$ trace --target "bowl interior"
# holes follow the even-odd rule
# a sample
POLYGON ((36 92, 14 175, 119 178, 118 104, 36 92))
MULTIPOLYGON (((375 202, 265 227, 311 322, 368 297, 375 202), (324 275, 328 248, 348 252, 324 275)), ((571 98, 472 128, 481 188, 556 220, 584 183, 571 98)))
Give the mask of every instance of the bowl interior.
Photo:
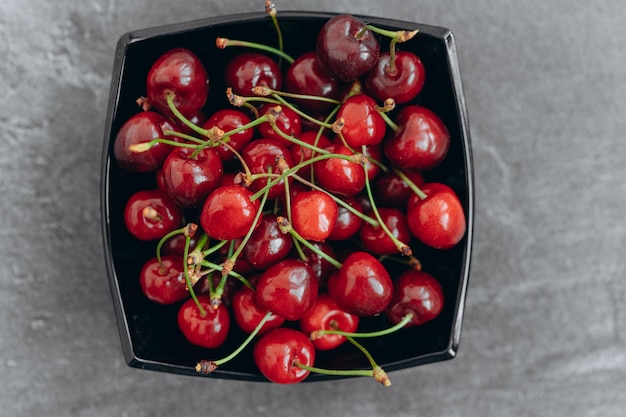
MULTIPOLYGON (((251 40, 261 43, 276 44, 276 35, 271 20, 262 13, 208 19, 128 33, 120 39, 115 60, 104 145, 102 172, 102 211, 105 251, 110 283, 126 360, 130 366, 169 372, 196 375, 193 368, 199 359, 217 359, 229 353, 244 337, 232 324, 234 335, 223 347, 211 351, 193 346, 186 342, 176 325, 176 313, 180 304, 165 306, 155 304, 146 299, 140 289, 138 277, 143 263, 154 254, 155 243, 141 243, 130 236, 124 227, 123 210, 128 198, 139 189, 156 188, 154 175, 128 172, 119 168, 111 155, 115 134, 127 119, 140 111, 134 100, 145 95, 145 78, 150 67, 160 54, 174 47, 187 47, 200 57, 209 73, 211 90, 206 113, 229 106, 225 98, 222 72, 225 62, 233 55, 243 51, 239 48, 216 49, 215 40, 217 36, 251 40)), ((457 192, 464 206, 468 222, 468 231, 463 241, 452 250, 440 251, 412 242, 414 252, 423 264, 424 270, 434 275, 442 284, 446 303, 442 314, 435 320, 422 326, 408 329, 387 337, 362 341, 377 361, 386 371, 453 358, 458 345, 470 262, 473 210, 473 177, 467 120, 453 37, 447 29, 412 23, 365 17, 360 17, 368 22, 389 29, 420 29, 418 36, 400 47, 415 52, 426 67, 426 86, 415 102, 429 108, 439 115, 446 124, 452 136, 451 150, 443 164, 425 175, 427 179, 447 183, 457 192)), ((314 48, 317 31, 332 14, 299 12, 283 12, 278 15, 285 38, 285 50, 294 57, 314 48)), ((366 359, 353 347, 347 344, 334 351, 318 353, 316 366, 341 369, 368 366, 366 359)), ((265 380, 255 368, 249 349, 212 376, 239 379, 265 380)), ((368 328, 377 329, 387 325, 383 317, 367 323, 368 328)), ((388 41, 381 40, 381 50, 388 50, 388 41)), ((312 375, 308 380, 328 379, 324 376, 312 375)))

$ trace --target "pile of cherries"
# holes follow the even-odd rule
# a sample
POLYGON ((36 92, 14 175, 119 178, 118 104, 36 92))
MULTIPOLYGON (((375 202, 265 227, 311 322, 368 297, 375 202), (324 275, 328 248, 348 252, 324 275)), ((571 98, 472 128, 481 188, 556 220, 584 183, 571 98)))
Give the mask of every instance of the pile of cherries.
POLYGON ((391 31, 373 27, 350 15, 339 15, 326 21, 310 51, 294 58, 283 52, 281 34, 274 5, 268 1, 266 9, 277 30, 278 47, 218 37, 217 48, 238 47, 242 50, 225 65, 227 108, 209 109, 210 80, 200 58, 186 48, 171 49, 158 58, 146 75, 146 97, 137 98, 140 110, 122 125, 114 141, 114 157, 123 170, 155 173, 155 188, 134 193, 127 202, 124 215, 127 229, 138 240, 155 242, 155 256, 146 262, 138 278, 145 296, 157 304, 179 304, 178 327, 189 343, 211 349, 223 345, 234 323, 248 335, 228 357, 198 360, 196 371, 209 374, 251 345, 258 371, 275 383, 297 383, 313 372, 335 375, 365 375, 389 386, 389 378, 358 340, 364 337, 378 337, 432 320, 440 314, 444 301, 440 283, 422 268, 409 243, 414 240, 443 251, 456 246, 465 234, 466 220, 459 198, 447 184, 425 181, 423 174, 439 165, 448 153, 451 138, 445 125, 432 110, 412 103, 425 83, 425 69, 419 57, 397 46, 414 38, 416 31, 391 31), (315 368, 315 351, 332 349, 349 342, 366 355, 372 369, 335 370, 315 368), (386 316, 390 326, 375 332, 359 333, 359 322, 378 315, 386 316), (391 263, 404 271, 393 279, 388 271, 391 263), (383 53, 379 44, 389 39, 389 50, 383 53))

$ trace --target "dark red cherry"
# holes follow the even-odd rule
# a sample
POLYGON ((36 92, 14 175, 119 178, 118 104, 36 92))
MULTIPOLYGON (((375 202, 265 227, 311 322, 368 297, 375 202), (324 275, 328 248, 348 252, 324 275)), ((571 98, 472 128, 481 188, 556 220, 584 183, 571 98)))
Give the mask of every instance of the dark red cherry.
MULTIPOLYGON (((308 335, 317 330, 339 330, 347 332, 356 332, 359 322, 359 317, 342 310, 336 302, 326 293, 320 293, 314 305, 305 314, 299 321, 299 326, 302 332, 308 335)), ((344 336, 333 334, 327 334, 319 338, 312 340, 313 344, 317 350, 329 350, 337 347, 347 340, 344 336)))
MULTIPOLYGON (((251 172, 254 174, 268 173, 270 168, 274 174, 278 173, 276 162, 278 156, 284 157, 287 164, 292 167, 291 155, 288 148, 284 142, 273 138, 260 138, 252 141, 242 150, 241 155, 251 172)), ((269 200, 276 198, 285 193, 284 180, 281 180, 275 185, 271 187, 268 196, 269 200)), ((268 184, 268 178, 258 178, 249 187, 255 191, 259 191, 268 184)), ((290 175, 287 179, 291 184, 293 179, 290 175)))
POLYGON ((221 186, 214 190, 204 203, 200 216, 200 223, 203 229, 210 237, 220 240, 230 240, 240 238, 246 235, 250 229, 254 226, 254 220, 260 207, 259 200, 251 200, 252 192, 240 185, 229 185, 225 186, 221 186))
POLYGON ((191 344, 207 348, 216 348, 222 345, 227 337, 230 326, 230 317, 227 308, 222 304, 218 305, 217 308, 211 305, 211 300, 208 296, 199 295, 197 298, 205 313, 204 317, 191 297, 179 309, 177 317, 178 326, 185 337, 191 344))
MULTIPOLYGON (((323 256, 307 247, 302 247, 302 251, 305 257, 303 260, 311 267, 319 283, 318 288, 325 288, 329 277, 333 273, 337 270, 335 266, 326 260, 323 256)), ((332 246, 327 242, 320 242, 310 241, 311 245, 316 248, 316 250, 325 254, 334 259, 337 257, 332 246)))
MULTIPOLYGON (((161 253, 164 255, 175 255, 181 257, 184 255, 184 250, 186 238, 185 234, 176 234, 165 241, 161 249, 161 253)), ((189 251, 192 251, 195 247, 197 243, 198 239, 198 232, 190 238, 189 251)))
POLYGON ((428 183, 419 188, 428 196, 422 200, 416 195, 412 196, 407 204, 407 220, 410 231, 415 237, 425 244, 437 249, 449 249, 455 246, 463 237, 466 231, 466 219, 462 204, 454 191, 449 187, 440 183, 428 183))
MULTIPOLYGON (((256 273, 257 269, 243 256, 239 256, 234 265, 233 270, 234 271, 245 276, 249 274, 256 273)), ((217 254, 219 254, 218 258, 222 263, 229 258, 229 253, 231 250, 231 244, 232 246, 232 251, 238 250, 241 245, 243 238, 234 239, 234 244, 231 242, 230 244, 222 246, 217 254)), ((259 228, 264 219, 264 216, 259 222, 259 226, 255 226, 259 228)), ((233 279, 228 281, 234 281, 233 279)))
POLYGON ((160 304, 171 304, 185 299, 190 296, 187 288, 183 270, 184 262, 182 256, 168 255, 161 256, 161 262, 155 257, 150 259, 144 264, 140 273, 140 285, 143 293, 150 300, 160 304))
POLYGON ((162 113, 168 115, 173 115, 168 106, 166 96, 170 92, 174 93, 174 106, 185 116, 192 116, 202 108, 206 102, 209 89, 209 79, 205 68, 197 56, 189 50, 182 48, 175 48, 163 54, 157 59, 148 72, 146 86, 149 104, 162 113))
MULTIPOLYGON (((333 99, 337 99, 339 94, 339 82, 330 75, 320 64, 314 51, 310 51, 302 54, 290 65, 286 72, 284 80, 285 90, 291 93, 328 98, 333 99)), ((321 114, 330 110, 332 104, 320 100, 298 99, 293 99, 293 102, 308 112, 315 114, 321 114)))
POLYGON ((398 277, 394 283, 394 291, 392 299, 386 311, 386 315, 391 322, 395 324, 400 322, 406 314, 410 313, 414 314, 412 318, 405 327, 420 325, 432 320, 440 315, 444 305, 444 298, 442 288, 439 282, 431 275, 423 271, 411 270, 407 270, 398 277))
MULTIPOLYGON (((322 149, 330 145, 331 143, 330 139, 323 134, 318 137, 318 131, 306 130, 299 134, 301 135, 297 138, 304 142, 322 149)), ((296 165, 309 160, 313 156, 314 152, 312 149, 296 144, 292 144, 289 148, 292 156, 293 164, 296 165)), ((306 178, 310 177, 311 173, 312 165, 307 165, 298 170, 298 174, 306 178)))
POLYGON ((259 370, 266 378, 272 382, 280 384, 291 384, 300 382, 306 378, 310 372, 297 366, 298 363, 308 366, 313 366, 315 359, 315 349, 312 343, 306 335, 299 331, 294 329, 284 327, 280 327, 270 331, 259 338, 253 349, 253 358, 256 365, 259 370))
MULTIPOLYGON (((259 307, 256 302, 253 290, 246 286, 241 286, 234 294, 232 298, 231 305, 233 316, 237 325, 246 333, 252 333, 264 317, 267 312, 259 307)), ((272 329, 279 327, 284 323, 285 319, 275 314, 272 314, 258 332, 257 334, 261 335, 272 329)))
MULTIPOLYGON (((385 206, 405 209, 410 196, 414 194, 407 183, 403 180, 393 171, 389 171, 380 175, 376 180, 373 188, 375 200, 383 202, 385 206)), ((424 179, 422 174, 418 171, 407 171, 404 173, 409 179, 409 180, 419 187, 424 184, 424 179)))
POLYGON ((157 188, 153 190, 142 190, 135 193, 130 197, 126 204, 124 212, 124 219, 127 230, 137 239, 145 241, 160 239, 168 233, 173 231, 181 227, 182 217, 182 210, 167 194, 157 188))
POLYGON ((380 144, 367 146, 366 145, 364 155, 366 158, 365 168, 367 171, 369 181, 373 181, 377 178, 381 171, 380 165, 372 161, 376 161, 383 164, 384 160, 383 146, 381 142, 380 144))
POLYGON ((363 317, 374 316, 383 312, 391 301, 393 286, 390 276, 384 266, 373 256, 366 252, 359 251, 349 254, 339 271, 330 277, 327 284, 328 292, 341 308, 353 314, 363 317))
MULTIPOLYGON (((296 137, 296 138, 300 136, 302 129, 301 117, 293 110, 286 106, 282 106, 281 111, 276 120, 275 125, 280 131, 288 136, 296 137)), ((269 122, 265 122, 258 125, 257 130, 260 137, 272 138, 280 141, 289 146, 293 143, 284 138, 274 130, 269 122)), ((276 105, 271 103, 267 103, 259 107, 259 115, 265 115, 267 112, 276 107, 276 105)))
POLYGON ((342 105, 337 115, 338 118, 343 118, 345 122, 341 132, 347 144, 353 148, 360 151, 361 145, 377 145, 384 139, 387 125, 382 117, 376 108, 377 104, 370 96, 363 94, 358 94, 348 98, 342 105))
MULTIPOLYGON (((330 192, 336 194, 343 196, 353 196, 359 193, 365 187, 365 174, 364 167, 357 163, 347 160, 339 158, 330 158, 319 161, 314 164, 315 177, 318 184, 330 192)), ((334 144, 325 148, 328 151, 335 154, 348 155, 353 155, 353 152, 343 145, 334 144)))
MULTIPOLYGON (((398 253, 399 250, 394 242, 387 234, 383 228, 378 225, 374 226, 368 223, 364 223, 359 232, 359 240, 365 249, 370 252, 379 255, 388 255, 398 253)), ((394 208, 380 207, 378 210, 382 220, 393 236, 401 242, 408 243, 411 238, 411 233, 409 229, 404 211, 394 208)), ((374 215, 370 214, 371 218, 374 215)))
MULTIPOLYGON (((363 222, 363 219, 350 211, 346 208, 338 204, 338 211, 337 220, 328 238, 330 240, 345 240, 350 238, 356 234, 362 226, 363 222)), ((353 197, 344 197, 343 200, 350 206, 362 213, 364 212, 363 207, 359 200, 353 197)))
POLYGON ((336 222, 338 213, 337 203, 333 199, 328 193, 316 190, 307 191, 301 192, 292 199, 292 227, 304 238, 308 240, 319 241, 324 241, 330 234, 336 222))
POLYGON ((388 98, 394 99, 396 105, 404 104, 414 99, 421 91, 425 83, 425 70, 422 62, 417 55, 409 51, 396 51, 395 60, 395 67, 391 68, 390 52, 381 53, 376 65, 364 76, 364 84, 366 91, 376 99, 382 102, 388 98))
POLYGON ((227 87, 231 87, 234 93, 239 95, 246 96, 252 95, 252 89, 257 86, 265 86, 275 90, 280 90, 282 87, 282 73, 276 61, 265 55, 255 52, 246 52, 235 55, 226 65, 224 72, 225 83, 227 87))
MULTIPOLYGON (((239 110, 227 108, 221 109, 212 114, 202 126, 203 128, 208 130, 214 127, 217 127, 226 133, 239 128, 247 124, 251 121, 248 115, 239 110)), ((233 134, 228 135, 223 139, 230 147, 239 153, 250 141, 254 134, 254 128, 248 128, 233 134)), ((218 145, 215 149, 223 161, 228 161, 234 158, 235 156, 231 149, 224 145, 218 145)))
POLYGON ((260 224, 254 231, 243 250, 244 258, 255 268, 259 270, 264 270, 287 257, 293 246, 293 241, 290 235, 281 232, 277 222, 277 216, 274 214, 266 214, 260 224))
POLYGON ((407 105, 398 114, 395 120, 400 129, 390 136, 384 143, 384 152, 390 162, 403 170, 425 171, 433 168, 440 164, 447 154, 450 146, 450 135, 442 120, 433 112, 425 107, 414 105, 407 105))
POLYGON ((122 126, 115 137, 114 146, 114 156, 116 160, 123 169, 138 172, 153 172, 160 169, 164 161, 173 148, 170 144, 156 143, 148 150, 141 152, 134 152, 129 149, 129 146, 152 141, 153 139, 163 138, 177 141, 178 139, 165 135, 163 130, 168 130, 177 131, 178 129, 175 124, 164 116, 152 111, 144 111, 129 118, 122 126))
POLYGON ((260 275, 256 287, 256 303, 263 309, 275 313, 288 320, 298 320, 314 303, 318 293, 318 282, 310 266, 305 262, 294 259, 285 259, 270 267, 260 275))
POLYGON ((181 207, 194 207, 203 203, 210 193, 219 185, 223 172, 223 164, 216 150, 212 148, 204 148, 198 152, 193 148, 177 147, 172 151, 163 164, 162 179, 168 193, 181 207))
POLYGON ((365 27, 365 23, 351 15, 343 14, 329 19, 324 25, 318 34, 316 46, 316 53, 323 67, 328 69, 337 79, 343 82, 353 81, 370 70, 376 63, 379 57, 380 49, 379 43, 373 33, 368 30, 364 31, 361 37, 357 38, 365 27))

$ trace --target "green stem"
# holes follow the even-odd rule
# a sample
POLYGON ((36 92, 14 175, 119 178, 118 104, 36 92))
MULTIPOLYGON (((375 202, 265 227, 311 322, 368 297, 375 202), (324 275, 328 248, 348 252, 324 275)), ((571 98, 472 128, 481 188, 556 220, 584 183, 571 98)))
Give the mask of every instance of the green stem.
POLYGON ((208 131, 198 126, 185 117, 176 107, 174 103, 174 99, 175 93, 171 92, 167 92, 166 97, 167 103, 169 108, 172 112, 184 125, 188 127, 195 132, 204 137, 208 136, 208 131))
POLYGON ((352 370, 341 370, 321 368, 312 366, 305 365, 295 360, 294 365, 302 369, 307 370, 314 373, 332 376, 356 376, 373 377, 374 373, 372 369, 366 370, 360 370, 356 369, 352 370))
POLYGON ((294 62, 294 58, 287 54, 281 50, 270 46, 258 43, 249 41, 237 40, 222 38, 218 38, 215 43, 221 48, 229 47, 233 46, 246 47, 263 51, 271 53, 276 55, 286 60, 290 64, 294 62))
POLYGON ((322 329, 314 331, 311 335, 312 338, 318 338, 328 334, 340 335, 345 337, 358 338, 372 338, 381 337, 392 333, 401 329, 410 322, 413 317, 413 313, 409 312, 403 317, 401 321, 394 325, 390 327, 378 331, 358 333, 359 332, 347 332, 339 330, 331 329, 322 329))
POLYGON ((408 186, 421 200, 427 199, 427 195, 409 178, 402 171, 395 167, 392 167, 393 170, 408 186))
POLYGON ((296 231, 290 226, 289 231, 293 238, 301 243, 309 249, 324 259, 335 267, 335 268, 340 269, 342 265, 341 263, 324 252, 320 250, 312 244, 306 239, 305 239, 296 231))
POLYGON ((189 254, 190 236, 186 236, 183 257, 184 263, 183 268, 184 266, 184 276, 187 288, 202 317, 206 316, 206 310, 202 306, 197 297, 194 290, 189 277, 189 273, 187 265, 187 259, 189 254))
POLYGON ((161 238, 157 245, 156 250, 156 257, 159 264, 161 264, 161 250, 166 241, 175 236, 184 233, 185 229, 185 227, 178 229, 171 232, 170 232, 161 238))

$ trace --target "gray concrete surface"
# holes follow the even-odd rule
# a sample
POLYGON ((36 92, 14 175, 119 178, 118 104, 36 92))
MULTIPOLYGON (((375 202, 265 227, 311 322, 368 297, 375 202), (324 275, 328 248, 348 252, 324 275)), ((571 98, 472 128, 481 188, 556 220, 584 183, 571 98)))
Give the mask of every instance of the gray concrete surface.
POLYGON ((101 143, 114 49, 118 36, 131 29, 262 8, 264 1, 185 0, 84 1, 3 0, 0 5, 0 362, 0 416, 302 416, 623 416, 626 405, 626 224, 625 110, 626 106, 626 3, 620 0, 524 1, 328 0, 283 2, 282 8, 349 12, 418 21, 448 27, 455 31, 471 121, 477 181, 475 250, 460 353, 453 361, 392 373, 393 387, 387 390, 367 379, 287 387, 175 376, 131 369, 123 361, 102 256, 98 196, 101 143))

